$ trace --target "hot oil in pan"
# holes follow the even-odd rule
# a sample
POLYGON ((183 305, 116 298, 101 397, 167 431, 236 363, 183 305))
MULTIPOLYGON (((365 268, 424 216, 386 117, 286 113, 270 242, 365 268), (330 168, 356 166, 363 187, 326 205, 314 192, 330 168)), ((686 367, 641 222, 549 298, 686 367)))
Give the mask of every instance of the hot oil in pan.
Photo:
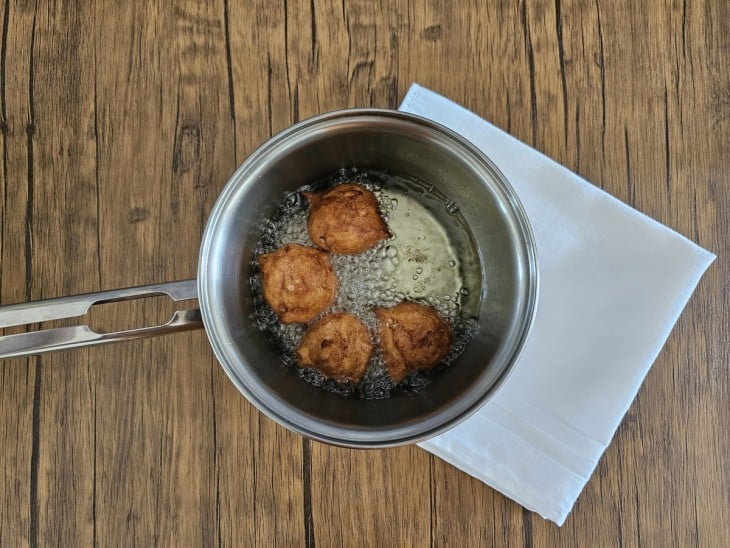
POLYGON ((376 171, 351 169, 291 193, 280 203, 272 216, 263 223, 256 255, 271 252, 288 243, 312 245, 307 232, 308 207, 301 193, 322 191, 342 182, 356 182, 373 191, 393 237, 358 255, 331 255, 331 261, 340 283, 336 301, 333 306, 314 319, 312 323, 331 312, 346 310, 358 316, 371 331, 376 348, 363 380, 356 386, 327 379, 317 371, 296 366, 296 349, 308 325, 282 324, 262 296, 260 272, 254 265, 251 281, 257 325, 281 350, 284 361, 293 367, 302 378, 329 391, 375 399, 389 397, 394 386, 387 372, 378 344, 376 322, 372 309, 381 306, 393 306, 406 299, 432 305, 451 325, 454 340, 450 352, 435 371, 412 374, 397 389, 417 389, 428 383, 432 374, 455 360, 478 330, 476 316, 481 295, 481 275, 477 250, 467 225, 456 204, 450 201, 431 186, 420 181, 376 171))

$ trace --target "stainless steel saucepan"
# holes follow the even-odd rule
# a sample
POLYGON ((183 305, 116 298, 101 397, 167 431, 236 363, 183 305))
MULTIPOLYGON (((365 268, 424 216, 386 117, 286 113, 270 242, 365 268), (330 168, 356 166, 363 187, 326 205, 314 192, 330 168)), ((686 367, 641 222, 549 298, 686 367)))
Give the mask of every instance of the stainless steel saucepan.
POLYGON ((178 310, 166 325, 112 333, 96 333, 87 326, 65 327, 0 337, 0 359, 176 332, 204 326, 215 355, 234 384, 259 410, 289 429, 323 442, 352 447, 382 447, 417 442, 446 430, 476 411, 495 391, 513 367, 524 344, 535 314, 538 284, 535 243, 522 206, 502 174, 486 156, 462 137, 435 123, 413 115, 390 110, 354 109, 329 113, 303 121, 273 137, 251 155, 226 184, 211 213, 202 241, 197 280, 138 287, 0 307, 0 328, 84 315, 93 304, 165 294, 177 301, 199 298, 199 309, 178 310), (415 177, 432 185, 458 205, 473 234, 481 265, 481 293, 477 313, 480 329, 456 362, 439 373, 431 383, 414 393, 399 393, 381 401, 344 397, 324 391, 301 380, 281 359, 279 350, 263 337, 255 325, 248 281, 260 221, 270 215, 282 197, 296 188, 351 166, 378 169, 415 177))

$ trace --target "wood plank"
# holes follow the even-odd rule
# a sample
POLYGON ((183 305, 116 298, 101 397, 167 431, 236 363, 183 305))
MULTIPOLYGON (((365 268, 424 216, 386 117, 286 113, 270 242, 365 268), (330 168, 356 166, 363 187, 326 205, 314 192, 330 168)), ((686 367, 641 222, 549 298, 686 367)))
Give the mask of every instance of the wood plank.
MULTIPOLYGON (((235 390, 221 370, 217 375, 215 384, 217 425, 221 540, 224 545, 300 544, 305 537, 305 513, 303 509, 306 488, 303 471, 304 443, 300 437, 286 430, 262 415, 235 390)), ((227 70, 230 87, 227 94, 234 121, 235 158, 238 164, 273 134, 292 124, 294 104, 288 74, 286 40, 291 24, 286 17, 286 3, 257 1, 246 4, 224 2, 224 26, 228 49, 227 70)))
MULTIPOLYGON (((54 8, 43 10, 35 6, 32 10, 31 46, 28 54, 28 121, 27 131, 28 191, 27 198, 28 242, 32 255, 29 262, 27 298, 36 299, 64 294, 72 290, 86 291, 98 288, 98 275, 95 258, 96 231, 95 155, 93 74, 69 69, 92 64, 93 44, 85 31, 82 12, 54 8), (69 29, 63 41, 51 30, 58 27, 69 29), (53 100, 47 100, 49 88, 54 90, 53 100)), ((95 373, 87 355, 61 355, 32 359, 35 369, 32 452, 28 477, 30 482, 30 523, 28 539, 31 545, 63 538, 74 545, 93 542, 93 475, 89 473, 93 458, 91 386, 95 373)))
POLYGON ((312 481, 313 537, 320 546, 369 545, 404 546, 422 546, 429 543, 433 518, 429 493, 429 456, 418 448, 412 447, 375 451, 348 450, 314 443, 312 449, 312 481))
MULTIPOLYGON (((11 5, 6 3, 3 10, 1 77, 2 155, 2 204, 0 212, 0 297, 3 303, 21 302, 30 298, 30 278, 32 267, 31 231, 33 226, 28 220, 28 194, 33 185, 28 131, 31 121, 29 109, 31 89, 30 75, 33 28, 33 7, 11 5)), ((0 544, 28 543, 37 530, 37 484, 39 400, 37 396, 40 377, 35 358, 10 360, 3 363, 0 381, 0 432, 3 442, 0 447, 3 470, 0 477, 0 544)))

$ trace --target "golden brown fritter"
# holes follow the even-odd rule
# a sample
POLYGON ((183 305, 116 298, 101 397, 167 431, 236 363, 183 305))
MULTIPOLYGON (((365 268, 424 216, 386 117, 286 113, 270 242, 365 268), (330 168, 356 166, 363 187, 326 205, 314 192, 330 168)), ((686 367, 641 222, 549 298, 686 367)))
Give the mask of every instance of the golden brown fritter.
POLYGON ((451 334, 448 326, 432 307, 405 301, 391 308, 378 308, 374 309, 377 319, 381 346, 389 373, 394 382, 398 384, 410 373, 430 369, 440 362, 448 353, 451 343, 451 334))
POLYGON ((266 301, 277 314, 282 323, 307 322, 331 305, 335 298, 338 282, 331 265, 328 254, 311 247, 294 244, 288 244, 271 253, 260 255, 258 259, 262 272, 263 294, 266 301))
POLYGON ((350 380, 358 384, 365 372, 373 350, 370 334, 364 324, 356 317, 348 313, 334 313, 325 317, 310 327, 304 335, 297 351, 297 361, 300 366, 315 368, 327 377, 339 380, 350 380))
POLYGON ((379 212, 377 199, 372 192, 356 184, 344 183, 336 186, 330 190, 322 193, 306 193, 305 196, 309 203, 308 234, 315 245, 332 253, 355 254, 363 252, 390 236, 387 226, 379 212))

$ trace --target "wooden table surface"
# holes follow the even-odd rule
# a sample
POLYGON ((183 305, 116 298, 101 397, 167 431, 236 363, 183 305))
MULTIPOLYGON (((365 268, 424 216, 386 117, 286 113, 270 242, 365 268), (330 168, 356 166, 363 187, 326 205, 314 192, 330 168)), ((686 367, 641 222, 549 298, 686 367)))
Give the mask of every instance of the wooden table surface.
MULTIPOLYGON (((396 108, 412 81, 449 96, 607 191, 718 254, 718 260, 705 275, 565 525, 560 529, 415 446, 379 451, 344 450, 303 439, 262 416, 236 390, 217 363, 202 331, 0 363, 0 545, 119 546, 243 545, 372 546, 730 546, 730 404, 728 314, 728 230, 730 216, 730 4, 725 0, 482 2, 325 0, 58 2, 4 2, 0 66, 2 174, 0 181, 0 300, 1 304, 194 277, 202 230, 213 203, 236 166, 273 133, 314 114, 353 105, 396 108)), ((173 306, 159 299, 95 308, 89 321, 96 327, 132 326, 167 317, 173 306)))

